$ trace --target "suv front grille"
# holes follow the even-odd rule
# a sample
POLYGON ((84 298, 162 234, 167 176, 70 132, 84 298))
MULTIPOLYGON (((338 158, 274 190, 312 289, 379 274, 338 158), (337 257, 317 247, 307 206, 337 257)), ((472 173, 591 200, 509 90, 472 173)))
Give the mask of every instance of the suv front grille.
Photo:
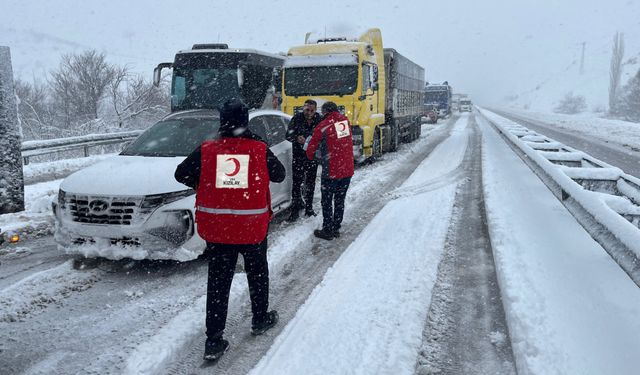
POLYGON ((139 218, 140 208, 143 197, 107 197, 87 196, 67 194, 65 200, 63 209, 68 213, 74 222, 96 224, 121 225, 130 225, 139 218))

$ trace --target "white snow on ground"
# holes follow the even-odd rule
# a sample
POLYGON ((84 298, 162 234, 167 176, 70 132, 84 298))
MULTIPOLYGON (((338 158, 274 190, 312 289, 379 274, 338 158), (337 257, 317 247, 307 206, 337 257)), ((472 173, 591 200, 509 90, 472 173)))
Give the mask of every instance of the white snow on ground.
MULTIPOLYGON (((203 297, 197 304, 179 314, 159 332, 148 340, 140 344, 126 360, 127 364, 124 374, 154 374, 162 371, 166 364, 174 360, 187 342, 196 335, 200 334, 204 329, 205 304, 203 297)), ((347 196, 347 205, 343 223, 343 227, 348 227, 351 222, 358 219, 349 209, 349 204, 358 204, 364 199, 370 199, 366 192, 371 190, 373 186, 386 180, 387 171, 394 170, 406 160, 411 157, 411 153, 426 146, 429 134, 435 131, 442 131, 442 125, 424 125, 421 139, 411 144, 401 146, 402 150, 396 153, 385 155, 384 160, 379 161, 368 167, 358 169, 352 180, 347 196)), ((293 250, 303 243, 311 243, 313 230, 321 226, 322 218, 319 214, 317 217, 307 218, 270 236, 268 253, 270 273, 277 274, 282 267, 286 267, 286 259, 293 256, 293 250)), ((246 278, 245 274, 235 275, 230 294, 229 306, 240 304, 240 299, 246 289, 246 278)), ((319 190, 317 190, 315 195, 319 197, 319 190)), ((446 162, 441 165, 446 166, 446 162)), ((319 189, 319 184, 315 187, 319 189)))
POLYGON ((44 231, 50 231, 52 227, 53 223, 52 203, 57 197, 60 184, 62 180, 51 181, 25 186, 25 211, 14 213, 0 215, 0 226, 3 232, 44 231))
POLYGON ((467 147, 468 134, 466 130, 469 116, 463 116, 455 125, 452 135, 433 152, 398 190, 403 192, 382 209, 327 273, 322 281, 276 340, 274 345, 251 373, 308 374, 348 373, 363 374, 386 373, 413 373, 430 302, 431 294, 449 223, 457 186, 457 178, 449 176, 460 166, 467 147), (443 179, 447 184, 439 184, 443 179))
POLYGON ((96 273, 93 271, 78 273, 72 269, 72 261, 68 261, 56 267, 36 273, 0 291, 0 321, 9 322, 19 320, 25 316, 38 310, 46 308, 50 304, 59 302, 71 293, 89 288, 97 279, 96 273))
POLYGON ((489 126, 483 118, 478 118, 483 134, 483 175, 487 216, 496 265, 516 363, 520 374, 637 374, 640 364, 640 290, 600 246, 590 237, 546 187, 510 149, 489 126))
POLYGON ((559 129, 587 136, 591 136, 603 141, 612 142, 636 151, 640 151, 640 123, 631 122, 619 120, 599 118, 598 114, 590 113, 585 113, 573 115, 569 115, 550 113, 510 109, 507 111, 530 120, 556 125, 559 129))
MULTIPOLYGON (((549 153, 531 149, 531 143, 518 140, 515 134, 530 131, 515 122, 480 108, 481 113, 498 127, 528 158, 541 168, 570 196, 574 199, 591 215, 615 237, 640 258, 640 232, 637 226, 618 214, 626 212, 631 214, 639 208, 629 200, 625 202, 613 197, 616 193, 611 187, 607 192, 613 196, 604 200, 603 198, 607 195, 585 189, 579 184, 575 182, 572 178, 615 181, 617 186, 622 186, 621 192, 631 193, 629 197, 640 196, 640 191, 627 183, 620 179, 622 171, 596 159, 584 156, 603 168, 576 168, 554 165, 542 156, 549 153), (614 201, 613 207, 608 204, 614 201)), ((624 174, 625 179, 640 187, 640 179, 624 174)), ((558 144, 559 148, 565 148, 562 144, 558 144)))
POLYGON ((97 155, 84 158, 71 159, 40 163, 32 163, 24 166, 23 170, 25 181, 34 180, 43 175, 51 176, 52 181, 25 185, 25 210, 21 212, 0 215, 0 228, 5 232, 31 233, 36 232, 51 232, 53 224, 53 216, 51 204, 57 197, 58 190, 63 177, 78 170, 114 156, 111 153, 106 155, 97 155))

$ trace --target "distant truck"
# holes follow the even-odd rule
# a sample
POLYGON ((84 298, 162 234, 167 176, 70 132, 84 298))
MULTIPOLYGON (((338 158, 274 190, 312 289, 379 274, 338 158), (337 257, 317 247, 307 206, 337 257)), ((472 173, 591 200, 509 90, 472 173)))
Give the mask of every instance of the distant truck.
POLYGON ((421 128, 420 120, 423 112, 424 69, 392 48, 383 48, 381 31, 373 27, 356 39, 328 38, 313 41, 307 33, 304 45, 289 48, 283 72, 282 110, 291 115, 301 110, 306 99, 314 99, 320 103, 332 101, 337 104, 340 111, 348 117, 353 126, 353 150, 356 161, 360 162, 387 152, 396 150, 400 142, 410 142, 420 137, 421 128))
POLYGON ((451 114, 452 104, 452 89, 446 80, 441 84, 427 84, 424 89, 424 105, 434 105, 438 110, 439 116, 444 118, 451 114))
POLYGON ((196 109, 218 109, 228 99, 234 97, 241 98, 251 109, 275 109, 278 105, 278 94, 280 90, 281 72, 285 57, 251 49, 230 49, 227 44, 194 44, 192 49, 177 51, 173 63, 161 63, 154 70, 154 83, 157 87, 161 80, 161 71, 166 68, 172 68, 171 95, 171 112, 196 109))
POLYGON ((462 98, 464 99, 460 99, 459 110, 461 112, 471 112, 472 110, 472 104, 471 100, 467 98, 462 98))

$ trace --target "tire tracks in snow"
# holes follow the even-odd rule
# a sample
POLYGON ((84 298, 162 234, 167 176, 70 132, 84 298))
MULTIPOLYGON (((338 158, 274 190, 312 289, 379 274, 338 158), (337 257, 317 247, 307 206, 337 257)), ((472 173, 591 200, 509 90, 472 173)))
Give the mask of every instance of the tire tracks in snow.
POLYGON ((458 189, 453 216, 446 242, 443 258, 438 268, 437 282, 433 289, 430 309, 423 335, 423 345, 416 364, 416 374, 460 374, 464 373, 495 374, 515 374, 514 361, 496 274, 484 207, 482 177, 480 132, 474 119, 471 115, 469 125, 471 129, 470 143, 463 164, 465 182, 458 189))
MULTIPOLYGON (((225 336, 231 343, 230 350, 217 362, 213 364, 204 363, 202 357, 205 338, 204 332, 191 339, 184 352, 177 354, 173 364, 169 365, 166 374, 196 374, 205 373, 236 374, 249 372, 266 353, 275 339, 291 319, 313 290, 322 280, 326 272, 389 200, 393 198, 385 193, 398 188, 413 172, 418 165, 443 141, 448 138, 457 118, 451 118, 445 128, 432 132, 424 145, 409 144, 409 149, 390 155, 407 154, 400 156, 406 158, 399 169, 393 162, 386 165, 379 162, 359 169, 352 181, 352 187, 362 181, 374 178, 378 180, 373 189, 351 194, 351 188, 348 194, 342 233, 339 239, 328 241, 316 239, 310 232, 305 240, 293 249, 289 255, 278 264, 271 264, 271 307, 278 310, 280 317, 279 324, 263 336, 254 337, 249 334, 251 317, 248 295, 246 291, 237 299, 240 303, 230 305, 225 336)), ((442 175, 442 180, 450 183, 456 171, 442 175)), ((442 181, 436 180, 432 184, 438 184, 442 181)))

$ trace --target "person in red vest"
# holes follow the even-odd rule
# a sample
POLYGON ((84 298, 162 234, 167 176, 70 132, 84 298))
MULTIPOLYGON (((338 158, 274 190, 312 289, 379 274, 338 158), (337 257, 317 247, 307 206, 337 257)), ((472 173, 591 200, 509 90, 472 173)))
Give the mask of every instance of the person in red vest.
POLYGON ((239 100, 233 99, 226 102, 220 110, 219 138, 205 141, 178 166, 175 172, 176 180, 196 190, 196 221, 198 234, 208 243, 204 254, 209 260, 206 311, 206 327, 205 360, 218 360, 228 348, 229 342, 223 338, 227 315, 229 295, 238 255, 242 254, 248 282, 252 313, 252 335, 261 335, 279 321, 276 310, 268 311, 269 277, 267 258, 267 231, 272 214, 270 198, 269 181, 283 182, 286 174, 285 168, 263 140, 248 130, 248 108, 239 100))
POLYGON ((324 117, 316 127, 306 147, 307 158, 312 160, 319 150, 319 158, 322 166, 321 183, 321 201, 323 217, 322 229, 313 231, 316 237, 329 240, 339 236, 344 213, 346 195, 354 169, 353 145, 351 127, 347 117, 339 113, 337 105, 333 102, 325 102, 321 108, 324 117))

